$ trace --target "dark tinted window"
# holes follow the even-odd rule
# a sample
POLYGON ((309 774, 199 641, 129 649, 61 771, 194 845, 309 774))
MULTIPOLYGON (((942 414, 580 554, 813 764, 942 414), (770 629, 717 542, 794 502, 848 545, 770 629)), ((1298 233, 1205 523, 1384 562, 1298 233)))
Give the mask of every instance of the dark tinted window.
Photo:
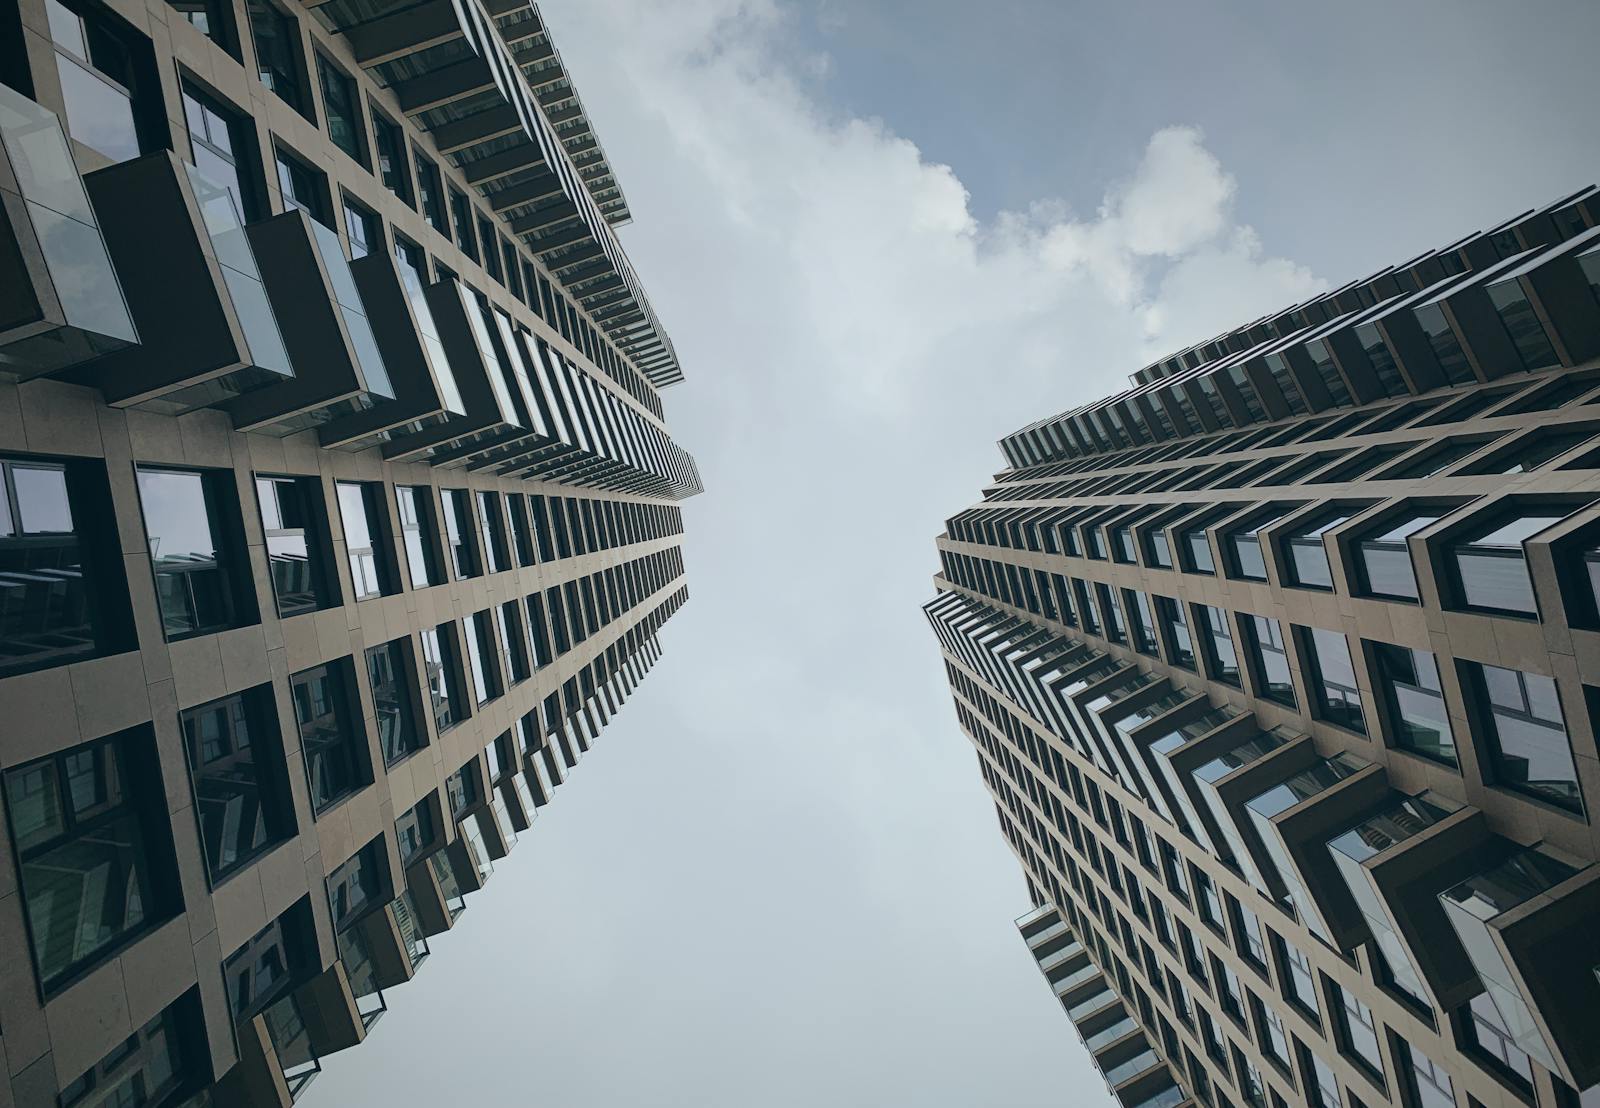
POLYGON ((447 490, 441 490, 445 528, 446 545, 449 552, 454 576, 457 580, 478 576, 481 572, 474 534, 473 510, 466 490, 447 490))
POLYGON ((256 484, 269 564, 279 615, 284 618, 328 607, 337 602, 337 593, 329 580, 322 511, 320 481, 314 478, 265 478, 257 478, 256 484))
POLYGON ((1278 620, 1251 615, 1241 615, 1241 626, 1255 672, 1259 695, 1293 708, 1296 703, 1292 674, 1281 625, 1278 620))
POLYGON ((1361 708, 1361 701, 1358 683, 1346 640, 1343 634, 1319 628, 1303 629, 1302 656, 1312 682, 1313 707, 1317 716, 1337 725, 1364 734, 1366 730, 1361 708))
POLYGON ((372 693, 380 745, 386 765, 391 765, 426 745, 427 737, 415 715, 411 658, 406 640, 398 639, 367 650, 365 656, 368 678, 372 693))
POLYGON ((45 992, 52 992, 91 963, 112 952, 164 918, 175 904, 170 844, 160 849, 157 837, 166 806, 158 776, 149 772, 156 756, 153 742, 136 740, 139 733, 99 740, 5 771, 6 807, 37 978, 45 992), (144 759, 142 774, 133 759, 144 759))
POLYGON ((460 663, 454 625, 448 623, 420 633, 431 704, 437 728, 442 732, 468 716, 462 692, 460 663))
POLYGON ((382 485, 378 483, 362 484, 341 482, 336 485, 342 526, 355 597, 359 600, 400 591, 394 577, 387 535, 387 520, 381 503, 382 485))
POLYGON ((270 0, 246 0, 260 81, 303 115, 316 122, 304 85, 304 68, 301 38, 297 22, 285 14, 270 0))
POLYGON ((1372 646, 1376 680, 1395 745, 1452 766, 1458 764, 1453 734, 1435 660, 1432 653, 1376 642, 1372 646))
POLYGON ((254 611, 242 612, 241 593, 254 587, 249 581, 249 571, 237 551, 228 549, 223 537, 231 530, 220 503, 232 476, 142 468, 136 474, 164 632, 169 641, 225 629, 243 622, 235 613, 254 619, 254 611))
POLYGON ((319 53, 316 57, 319 80, 322 88, 327 131, 334 144, 359 163, 366 165, 365 143, 359 97, 354 81, 319 53))
POLYGON ((185 711, 180 715, 209 871, 214 882, 250 862, 262 852, 295 833, 295 824, 285 772, 285 755, 280 741, 270 686, 261 687, 185 711))
POLYGON ((1583 803, 1569 738, 1555 682, 1550 677, 1473 662, 1461 662, 1486 715, 1484 721, 1494 780, 1503 786, 1524 792, 1581 815, 1583 803))
POLYGON ((313 808, 318 813, 373 781, 364 730, 358 714, 352 709, 353 693, 349 659, 294 673, 289 682, 296 715, 313 808))
POLYGON ((1538 609, 1524 554, 1524 541, 1560 521, 1562 513, 1529 511, 1495 518, 1491 523, 1482 524, 1451 542, 1449 550, 1457 601, 1466 607, 1536 618, 1538 609))
POLYGON ((439 562, 437 532, 434 510, 426 487, 400 486, 396 488, 397 507, 410 580, 413 588, 419 589, 442 583, 444 578, 439 562))

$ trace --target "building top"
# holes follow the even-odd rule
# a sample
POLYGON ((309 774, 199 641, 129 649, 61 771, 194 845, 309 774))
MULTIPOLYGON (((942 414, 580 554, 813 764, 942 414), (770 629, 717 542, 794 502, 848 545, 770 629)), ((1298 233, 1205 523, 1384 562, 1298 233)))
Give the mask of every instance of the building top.
POLYGON ((495 19, 500 33, 529 83, 539 105, 604 218, 615 228, 633 220, 624 194, 560 54, 554 45, 538 5, 524 0, 489 0, 486 6, 495 19))
MULTIPOLYGON (((1499 224, 1188 347, 1133 373, 1129 389, 1030 424, 1001 440, 1000 448, 1014 468, 1064 458, 1102 454, 1265 423, 1310 410, 1318 412, 1490 378, 1502 372, 1499 329, 1518 323, 1481 319, 1490 309, 1503 317, 1507 309, 1482 293, 1506 282, 1539 283, 1535 270, 1571 285, 1575 259, 1586 271, 1596 265, 1587 255, 1598 241, 1593 230, 1600 193, 1593 184, 1542 207, 1525 211, 1499 224)), ((1551 350, 1571 354, 1557 321, 1551 350)))
POLYGON ((659 388, 684 379, 676 353, 612 227, 628 213, 615 182, 536 8, 503 0, 428 0, 377 11, 353 0, 329 0, 311 9, 329 30, 346 36, 358 63, 396 95, 404 112, 431 135, 440 153, 462 169, 470 183, 648 379, 659 388))

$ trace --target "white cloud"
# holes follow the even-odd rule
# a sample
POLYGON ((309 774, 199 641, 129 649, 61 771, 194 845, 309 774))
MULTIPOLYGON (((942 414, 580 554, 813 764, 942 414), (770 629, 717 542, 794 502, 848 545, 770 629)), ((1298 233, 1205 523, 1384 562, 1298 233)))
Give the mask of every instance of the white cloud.
MULTIPOLYGON (((1054 197, 989 221, 977 219, 959 168, 930 162, 886 121, 845 116, 816 98, 820 69, 793 42, 791 16, 777 4, 731 0, 546 0, 542 7, 629 198, 636 222, 620 233, 680 354, 689 381, 664 396, 676 437, 697 454, 710 491, 686 506, 690 605, 664 632, 667 655, 532 839, 561 845, 503 866, 498 882, 528 882, 530 945, 613 970, 602 977, 531 966, 498 987, 537 993, 540 1010, 447 1045, 434 1021, 431 1050, 475 1058, 474 1080, 488 1082, 497 1059, 525 1065, 521 1035, 558 1048, 537 1059, 543 1098, 560 1105, 950 1105, 1045 1103, 1074 1083, 1089 1103, 1100 1086, 1008 924, 1025 907, 1020 876, 1004 848, 970 750, 956 728, 920 603, 931 595, 934 535, 1002 463, 993 440, 1027 422, 1115 390, 1148 359, 1319 288, 1307 271, 1269 254, 1232 212, 1237 185, 1191 127, 1161 129, 1093 213, 1073 213, 1054 197), (648 1064, 618 1067, 646 1037, 648 1064)), ((452 972, 496 981, 510 970, 488 950, 452 972)), ((369 1052, 375 1052, 422 984, 406 987, 369 1052)))

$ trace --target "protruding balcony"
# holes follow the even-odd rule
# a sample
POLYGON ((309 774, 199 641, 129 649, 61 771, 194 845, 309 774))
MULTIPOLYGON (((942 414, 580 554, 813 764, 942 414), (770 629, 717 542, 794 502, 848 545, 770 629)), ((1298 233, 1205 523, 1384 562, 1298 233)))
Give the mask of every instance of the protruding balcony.
POLYGON ((5 85, 0 85, 0 380, 16 381, 65 370, 140 341, 96 216, 74 162, 68 141, 57 116, 5 85))
POLYGON ((1581 871, 1540 851, 1527 848, 1464 880, 1439 896, 1447 917, 1517 1047, 1580 1090, 1600 1082, 1600 1039, 1595 1036, 1595 1014, 1600 1011, 1600 978, 1593 970, 1600 962, 1600 867, 1590 866, 1581 871))
POLYGON ((1210 817, 1209 829, 1227 846, 1237 867, 1261 893, 1272 895, 1262 867, 1270 870, 1270 863, 1244 805, 1273 785, 1281 782, 1317 762, 1316 751, 1309 737, 1276 730, 1256 733, 1194 768, 1190 775, 1210 817))
POLYGON ((394 392, 338 235, 296 209, 250 225, 247 230, 292 362, 301 369, 294 378, 237 397, 222 405, 238 429, 285 436, 394 398, 394 392))
POLYGON ((1202 694, 1189 700, 1158 718, 1147 720, 1131 728, 1126 725, 1138 717, 1118 723, 1118 731, 1132 753, 1135 767, 1145 781, 1152 797, 1161 797, 1157 808, 1167 814, 1177 828, 1209 852, 1215 852, 1210 835, 1178 773, 1174 770, 1171 757, 1188 743, 1200 740, 1238 716, 1238 711, 1227 706, 1213 707, 1202 694))
POLYGON ((1245 806, 1264 855, 1256 860, 1273 899, 1287 904, 1312 932, 1331 944, 1332 936, 1321 917, 1309 886, 1336 880, 1326 847, 1331 830, 1345 825, 1357 814, 1373 807, 1389 793, 1383 768, 1346 752, 1313 764, 1249 800, 1245 806))
POLYGON ((251 243, 230 193, 166 151, 110 166, 87 176, 86 183, 103 217, 107 244, 126 285, 128 301, 139 327, 142 342, 83 368, 72 379, 99 387, 109 404, 174 415, 204 407, 222 405, 249 392, 294 379, 294 370, 251 243))
POLYGON ((1421 1003, 1445 1011, 1466 1002, 1478 989, 1477 979, 1460 945, 1451 940, 1438 897, 1439 892, 1504 854, 1505 841, 1492 836, 1480 811, 1461 807, 1438 794, 1426 793, 1416 797, 1398 798, 1329 839, 1328 851, 1348 895, 1340 898, 1331 884, 1317 890, 1320 915, 1336 948, 1347 951, 1370 938, 1388 966, 1391 980, 1421 1003))
POLYGON ((334 418, 319 428, 319 440, 323 445, 352 451, 373 447, 444 424, 466 414, 451 365, 440 340, 424 288, 411 270, 399 267, 387 252, 378 251, 352 261, 349 265, 394 394, 393 400, 376 399, 369 408, 334 418))

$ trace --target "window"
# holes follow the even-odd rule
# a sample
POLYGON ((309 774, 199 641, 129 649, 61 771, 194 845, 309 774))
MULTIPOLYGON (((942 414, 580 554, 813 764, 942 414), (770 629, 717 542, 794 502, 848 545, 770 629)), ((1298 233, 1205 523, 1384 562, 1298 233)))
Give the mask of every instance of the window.
POLYGON ((1226 539, 1227 552, 1231 562, 1230 570, 1233 577, 1246 580, 1266 581, 1268 577, 1264 556, 1260 543, 1259 532, 1276 523, 1286 513, 1281 508, 1258 515, 1251 521, 1228 532, 1226 539))
POLYGON ((1504 787, 1523 792, 1579 815, 1583 813, 1583 802, 1556 684, 1550 677, 1474 662, 1458 662, 1484 712, 1482 717, 1494 781, 1504 787))
POLYGON ((382 229, 377 217, 368 209, 344 192, 342 206, 351 259, 361 258, 383 248, 382 229))
POLYGON ((475 756, 446 778, 445 787, 448 808, 452 819, 458 820, 478 804, 480 797, 479 782, 475 756))
POLYGON ((353 679, 348 658, 291 675, 290 690, 295 710, 314 813, 320 814, 339 800, 372 783, 365 729, 358 714, 352 710, 353 679))
POLYGON ((365 653, 365 662, 373 700, 380 747, 386 766, 392 766, 428 744, 426 733, 418 726, 413 689, 411 656, 407 639, 398 639, 368 649, 365 653))
POLYGON ((1359 587, 1363 594, 1388 599, 1418 601, 1419 593, 1407 540, 1409 536, 1429 526, 1440 518, 1440 512, 1423 510, 1402 515, 1381 526, 1381 530, 1361 537, 1356 544, 1359 587))
POLYGON ((261 82, 313 123, 315 119, 305 88, 302 44, 298 23, 279 9, 271 0, 247 0, 247 8, 261 82))
POLYGON ((449 191, 449 201, 456 242, 464 254, 476 261, 478 257, 470 206, 465 195, 453 187, 449 191))
POLYGON ((170 842, 160 838, 166 817, 165 791, 159 778, 153 734, 147 726, 69 749, 5 771, 4 781, 10 832, 19 867, 21 893, 36 974, 42 990, 51 994, 94 962, 123 947, 178 909, 177 879, 170 842))
POLYGON ((353 80, 321 54, 316 53, 316 62, 322 93, 328 135, 335 145, 364 167, 367 162, 359 95, 353 80))
POLYGON ((501 259, 496 243, 496 237, 492 222, 481 214, 476 217, 479 240, 482 246, 483 266, 490 276, 497 281, 504 283, 501 259))
POLYGON ((454 623, 446 623, 420 633, 424 663, 429 689, 432 710, 437 728, 441 733, 468 717, 461 689, 462 677, 457 649, 456 630, 454 623))
POLYGON ((97 653, 97 599, 91 586, 93 579, 85 560, 93 554, 80 532, 72 483, 66 465, 51 462, 0 458, 0 673, 20 672, 92 656, 97 653))
POLYGON ((419 589, 443 583, 444 577, 439 561, 436 523, 431 500, 425 487, 411 486, 396 486, 397 507, 412 588, 419 589))
POLYGON ((454 578, 458 580, 479 576, 481 572, 474 536, 472 508, 466 490, 448 490, 441 490, 447 546, 449 550, 454 578))
POLYGON ((328 560, 325 553, 324 524, 320 505, 321 487, 318 478, 258 477, 256 483, 271 575, 280 618, 286 618, 337 604, 337 591, 328 579, 328 560))
POLYGON ((431 794, 395 821, 395 830, 402 867, 408 867, 425 850, 437 841, 437 831, 435 813, 437 802, 434 794, 431 794))
POLYGON ((331 217, 328 185, 326 176, 280 146, 275 146, 275 158, 280 189, 286 207, 302 209, 313 219, 331 229, 335 226, 331 217))
POLYGON ((515 601, 505 603, 494 609, 502 650, 502 659, 508 684, 516 684, 531 675, 526 636, 523 632, 520 607, 515 601))
POLYGON ((229 956, 223 963, 224 983, 235 1028, 246 1024, 258 1015, 265 1015, 268 1030, 292 1091, 296 1086, 296 1077, 307 1063, 315 1067, 315 1055, 292 993, 295 986, 316 969, 316 938, 308 898, 303 898, 229 956))
POLYGON ((1476 383, 1476 379, 1461 345, 1440 304, 1435 301, 1413 309, 1413 316, 1427 338, 1444 375, 1452 384, 1461 385, 1476 383))
POLYGON ((413 154, 416 173, 417 194, 421 211, 428 225, 448 238, 448 225, 443 204, 443 192, 437 165, 414 149, 413 154))
POLYGON ((495 637, 492 618, 487 610, 470 616, 467 628, 467 649, 476 701, 480 705, 501 695, 501 681, 497 660, 499 652, 495 637))
POLYGON ((1331 1066, 1318 1055, 1307 1048, 1302 1047, 1305 1082, 1312 1101, 1313 1108, 1343 1108, 1337 1079, 1331 1066))
POLYGON ((1314 715, 1331 723, 1362 734, 1366 733, 1358 683, 1346 640, 1343 634, 1319 628, 1302 628, 1302 652, 1307 673, 1311 680, 1314 715))
POLYGON ((1207 667, 1212 678, 1236 687, 1242 687, 1237 653, 1234 646, 1227 614, 1221 610, 1207 605, 1196 605, 1202 645, 1205 651, 1207 667))
POLYGON ((1103 617, 1106 638, 1113 642, 1124 644, 1127 640, 1126 627, 1122 611, 1111 588, 1102 583, 1095 583, 1096 599, 1103 617))
POLYGON ((401 130, 391 119, 374 109, 371 113, 372 129, 378 174, 384 186, 401 201, 409 206, 413 206, 413 195, 410 171, 406 157, 405 141, 401 130))
POLYGON ((1334 1002, 1335 1021, 1343 1052, 1381 1083, 1385 1072, 1378 1028, 1372 1010, 1356 997, 1336 984, 1330 983, 1334 1002))
POLYGON ((180 712, 196 806, 213 885, 295 833, 295 823, 271 688, 266 685, 180 712))
POLYGON ((1148 596, 1142 592, 1123 588, 1123 606, 1127 614, 1133 645, 1141 653, 1157 657, 1159 651, 1155 615, 1148 596))
POLYGON ((1252 995, 1251 1000, 1258 1029, 1258 1037, 1265 1058, 1284 1072, 1288 1071, 1290 1064, 1288 1036, 1281 1016, 1271 1007, 1252 995))
POLYGON ((1459 765, 1448 713, 1433 653, 1382 643, 1370 643, 1376 679, 1389 730, 1396 746, 1453 767, 1459 765))
POLYGON ((1265 936, 1258 915, 1230 897, 1229 905, 1232 910, 1236 949, 1245 960, 1265 976, 1267 972, 1267 953, 1265 936))
POLYGON ((1193 671, 1197 668, 1192 639, 1180 604, 1171 598, 1157 595, 1156 600, 1157 612, 1167 644, 1168 660, 1173 664, 1193 671))
POLYGON ((530 567, 536 564, 537 559, 527 507, 527 501, 523 494, 510 492, 507 496, 515 555, 519 566, 530 567))
POLYGON ((1450 542, 1448 551, 1456 602, 1467 608, 1537 619, 1538 609, 1524 554, 1523 542, 1561 520, 1564 514, 1558 512, 1529 510, 1497 517, 1487 525, 1482 524, 1450 542))
POLYGON ((545 611, 544 599, 538 592, 526 598, 526 602, 531 638, 534 648, 534 659, 536 667, 548 666, 555 659, 551 648, 545 611))
POLYGON ((1309 959, 1300 949, 1291 943, 1275 936, 1279 957, 1279 978, 1283 986, 1285 997, 1314 1023, 1318 1023, 1321 1009, 1317 994, 1315 972, 1309 959))
POLYGON ((1452 1080, 1444 1068, 1435 1063, 1415 1047, 1401 1039, 1400 1052, 1406 1064, 1407 1083, 1417 1108, 1455 1108, 1456 1102, 1452 1080))
POLYGON ((387 903, 392 897, 388 878, 386 854, 381 833, 328 875, 325 881, 333 927, 336 933, 346 930, 366 915, 387 903))
MULTIPOLYGON (((1524 437, 1516 443, 1462 469, 1460 474, 1515 474, 1531 472, 1553 459, 1590 440, 1595 434, 1592 425, 1569 430, 1543 429, 1524 437)), ((1594 384, 1591 380, 1583 386, 1585 391, 1594 384)))
POLYGON ((192 82, 183 81, 182 96, 189 135, 192 161, 203 176, 226 189, 232 197, 241 222, 252 222, 268 215, 258 178, 259 161, 251 128, 236 112, 223 106, 221 102, 198 89, 192 82))
POLYGON ((1147 564, 1164 569, 1172 569, 1174 564, 1165 529, 1154 527, 1145 532, 1145 548, 1147 564))
POLYGON ((1311 523, 1298 526, 1284 538, 1284 549, 1286 553, 1291 583, 1299 587, 1332 591, 1334 586, 1323 535, 1351 518, 1352 513, 1344 509, 1317 516, 1311 523))
POLYGON ((1202 526, 1182 531, 1179 536, 1185 564, 1184 568, 1187 572, 1210 575, 1215 573, 1215 565, 1206 531, 1202 526))
POLYGON ((88 1108, 92 1106, 133 1106, 174 1104, 208 1084, 209 1063, 192 1054, 189 1044, 205 1040, 197 1027, 200 1015, 198 994, 193 988, 110 1051, 99 1063, 61 1087, 57 1103, 63 1108, 88 1108))
POLYGON ((1461 1013, 1458 1023, 1460 1038, 1467 1051, 1485 1064, 1494 1072, 1507 1078, 1526 1093, 1533 1091, 1533 1073, 1529 1056, 1517 1046, 1506 1022, 1487 992, 1476 995, 1461 1013))
POLYGON ((355 599, 360 600, 398 592, 389 546, 385 538, 387 520, 380 502, 382 483, 338 482, 336 489, 355 599))
POLYGON ((236 555, 238 547, 224 542, 223 535, 233 530, 220 506, 231 476, 139 467, 137 471, 138 488, 165 637, 170 641, 219 631, 253 621, 256 614, 249 595, 254 586, 248 579, 248 569, 236 555))
POLYGON ((228 0, 168 0, 169 5, 177 12, 180 18, 238 60, 239 52, 234 29, 232 5, 228 0))
POLYGON ((1296 706, 1293 678, 1281 625, 1278 620, 1252 615, 1240 614, 1242 636, 1252 665, 1258 695, 1291 708, 1296 706))
POLYGON ((135 109, 135 58, 127 40, 105 15, 85 16, 56 0, 44 0, 66 115, 67 129, 73 138, 118 163, 139 156, 142 149, 135 109))
POLYGON ((483 551, 488 573, 495 573, 511 568, 506 539, 505 526, 499 494, 491 491, 477 491, 476 497, 483 542, 483 551))
POLYGON ((1559 359, 1544 327, 1529 300, 1519 278, 1508 278, 1488 285, 1485 290, 1523 364, 1523 368, 1530 372, 1559 366, 1559 359))

